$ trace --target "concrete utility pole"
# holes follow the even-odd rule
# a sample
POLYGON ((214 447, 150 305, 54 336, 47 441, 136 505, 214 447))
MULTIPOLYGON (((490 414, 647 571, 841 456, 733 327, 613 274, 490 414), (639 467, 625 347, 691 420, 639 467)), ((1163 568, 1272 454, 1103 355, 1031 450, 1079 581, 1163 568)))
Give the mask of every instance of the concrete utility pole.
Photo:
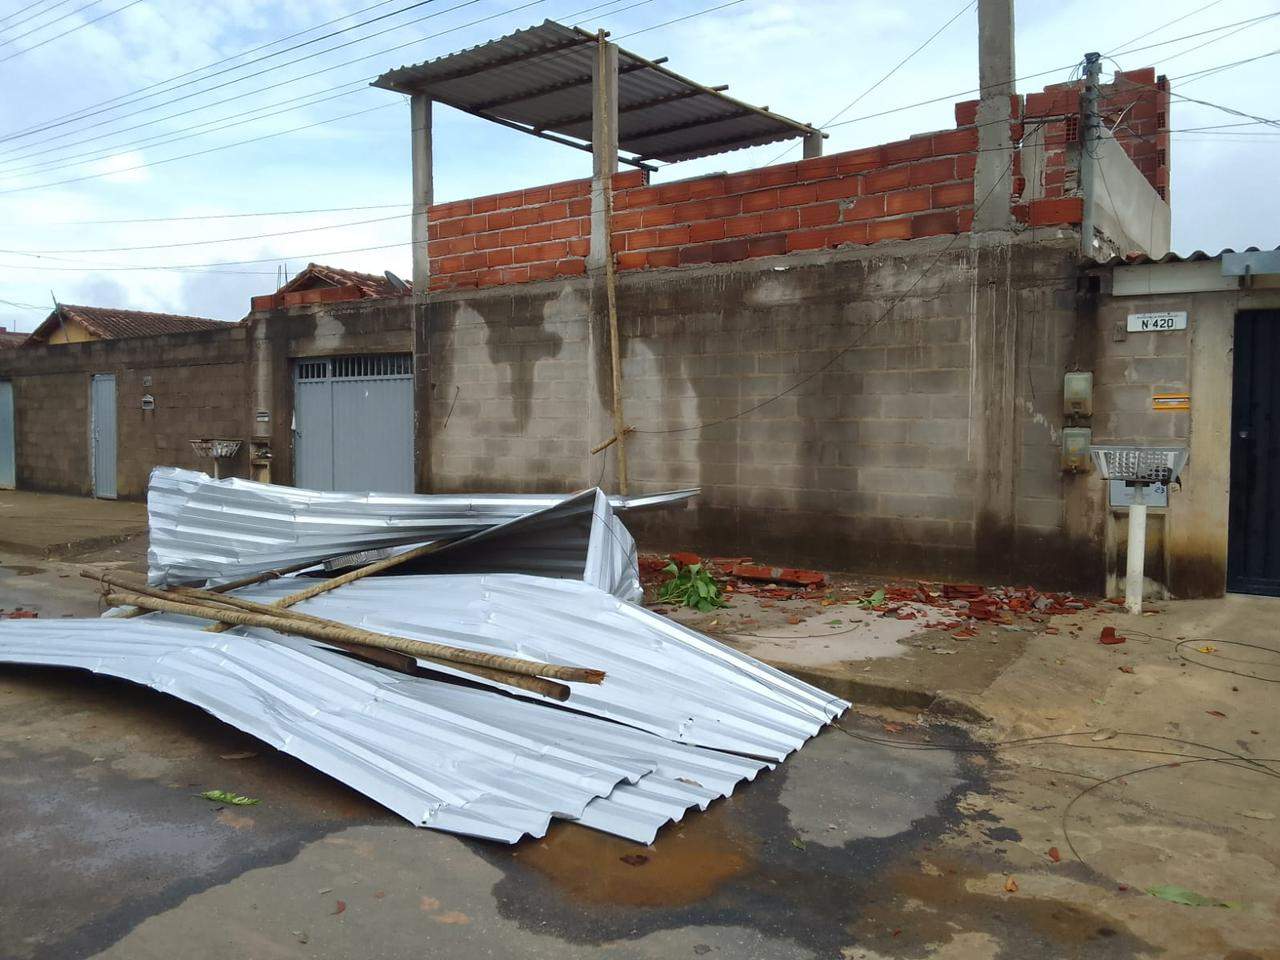
POLYGON ((432 100, 425 94, 415 94, 410 97, 413 202, 412 211, 412 276, 415 296, 419 299, 425 298, 429 288, 429 253, 428 248, 429 222, 429 209, 433 200, 432 117, 432 100))
POLYGON ((975 210, 974 231, 1007 230, 1012 229, 1011 194, 1013 177, 1012 166, 1013 147, 1010 134, 1011 96, 1015 93, 1014 0, 979 0, 979 72, 980 98, 977 114, 979 149, 975 170, 975 202, 981 205, 975 210))
POLYGON ((1014 0, 979 0, 979 68, 980 98, 977 111, 978 147, 975 170, 975 209, 971 240, 974 290, 971 334, 974 350, 972 395, 973 421, 969 455, 974 466, 974 548, 993 565, 1014 563, 1018 458, 1017 361, 1018 311, 1014 274, 1015 252, 1012 211, 1013 147, 1010 134, 1011 98, 1015 92, 1014 0))
POLYGON ((1080 176, 1081 191, 1083 196, 1083 212, 1081 230, 1081 252, 1085 258, 1095 257, 1094 236, 1094 225, 1096 221, 1096 181, 1098 161, 1097 156, 1101 126, 1098 108, 1101 55, 1096 52, 1085 53, 1084 88, 1082 98, 1080 176))

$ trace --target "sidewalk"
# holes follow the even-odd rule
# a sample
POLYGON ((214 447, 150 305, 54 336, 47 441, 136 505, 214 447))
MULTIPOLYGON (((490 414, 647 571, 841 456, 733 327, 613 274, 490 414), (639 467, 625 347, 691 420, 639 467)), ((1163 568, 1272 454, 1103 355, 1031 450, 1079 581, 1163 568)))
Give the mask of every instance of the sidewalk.
POLYGON ((67 557, 112 545, 147 531, 145 502, 116 501, 24 491, 0 491, 0 549, 23 555, 44 558, 67 557))

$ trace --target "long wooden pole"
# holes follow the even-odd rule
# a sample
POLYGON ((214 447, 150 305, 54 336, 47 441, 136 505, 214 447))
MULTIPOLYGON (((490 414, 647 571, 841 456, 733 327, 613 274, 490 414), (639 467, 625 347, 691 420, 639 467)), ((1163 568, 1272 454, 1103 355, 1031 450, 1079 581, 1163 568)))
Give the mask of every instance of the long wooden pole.
MULTIPOLYGON (((344 585, 430 554, 439 550, 453 540, 437 540, 419 546, 404 552, 372 563, 334 578, 319 581, 308 587, 273 603, 272 607, 283 609, 344 585)), ((205 629, 209 632, 223 632, 231 627, 225 623, 219 623, 205 629)))
POLYGON ((431 658, 523 675, 547 677, 565 681, 598 684, 604 679, 605 673, 599 670, 533 661, 467 650, 442 644, 374 633, 334 622, 318 623, 285 615, 266 615, 223 607, 163 599, 136 593, 111 593, 105 598, 109 604, 138 606, 160 611, 218 621, 237 626, 256 626, 327 642, 351 643, 400 652, 416 657, 431 658))

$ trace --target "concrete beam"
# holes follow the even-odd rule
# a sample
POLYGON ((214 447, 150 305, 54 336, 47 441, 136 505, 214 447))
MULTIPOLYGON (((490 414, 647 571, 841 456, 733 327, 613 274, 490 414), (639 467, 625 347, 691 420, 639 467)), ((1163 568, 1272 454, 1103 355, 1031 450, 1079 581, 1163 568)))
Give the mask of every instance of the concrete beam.
POLYGON ((611 201, 612 179, 618 168, 618 47, 600 37, 596 47, 595 70, 592 87, 592 139, 593 167, 591 193, 591 225, 590 248, 586 262, 589 271, 602 269, 610 255, 609 212, 611 201))
POLYGON ((412 276, 415 294, 424 299, 429 288, 429 255, 428 246, 429 224, 429 209, 433 201, 432 121, 432 101, 426 94, 415 94, 410 98, 413 202, 412 211, 412 276))

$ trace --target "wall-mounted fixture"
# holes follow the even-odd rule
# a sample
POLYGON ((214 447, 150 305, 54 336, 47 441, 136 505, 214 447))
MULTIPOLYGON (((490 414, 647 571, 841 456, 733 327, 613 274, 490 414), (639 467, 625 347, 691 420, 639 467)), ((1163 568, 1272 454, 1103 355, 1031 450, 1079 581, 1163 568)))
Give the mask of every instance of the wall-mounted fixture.
POLYGON ((1090 427, 1065 427, 1062 431, 1061 469, 1065 472, 1074 473, 1088 473, 1090 465, 1090 454, 1092 431, 1090 427))
POLYGON ((1065 373, 1063 387, 1064 415, 1069 417, 1090 418, 1092 413, 1093 376, 1092 371, 1075 371, 1065 373))
POLYGON ((155 410, 155 398, 150 394, 144 394, 141 399, 141 409, 145 411, 155 410))

